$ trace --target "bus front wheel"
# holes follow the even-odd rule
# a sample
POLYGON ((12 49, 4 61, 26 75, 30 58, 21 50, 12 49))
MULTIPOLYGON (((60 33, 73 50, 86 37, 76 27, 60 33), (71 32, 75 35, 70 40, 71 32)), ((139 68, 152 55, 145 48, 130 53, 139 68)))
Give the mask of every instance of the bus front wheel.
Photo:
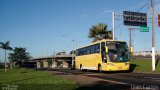
POLYGON ((100 64, 98 66, 98 72, 101 72, 102 70, 102 68, 100 64))

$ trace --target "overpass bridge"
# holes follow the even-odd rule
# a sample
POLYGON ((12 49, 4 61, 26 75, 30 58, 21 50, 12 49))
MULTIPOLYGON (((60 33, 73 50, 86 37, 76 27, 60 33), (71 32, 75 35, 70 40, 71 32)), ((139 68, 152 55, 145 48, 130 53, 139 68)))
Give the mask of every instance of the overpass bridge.
POLYGON ((54 68, 58 67, 67 68, 75 66, 74 65, 75 55, 67 54, 63 55, 56 55, 45 57, 32 58, 32 59, 28 61, 30 62, 36 62, 36 67, 39 68, 54 68))

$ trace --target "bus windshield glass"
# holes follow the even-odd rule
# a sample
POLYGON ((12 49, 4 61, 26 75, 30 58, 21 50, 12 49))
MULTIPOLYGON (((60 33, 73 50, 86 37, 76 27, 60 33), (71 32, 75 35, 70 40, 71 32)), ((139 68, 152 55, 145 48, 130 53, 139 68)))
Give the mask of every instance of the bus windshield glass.
POLYGON ((114 62, 127 62, 129 57, 129 52, 128 47, 126 42, 106 42, 106 44, 108 47, 108 55, 109 61, 114 62))

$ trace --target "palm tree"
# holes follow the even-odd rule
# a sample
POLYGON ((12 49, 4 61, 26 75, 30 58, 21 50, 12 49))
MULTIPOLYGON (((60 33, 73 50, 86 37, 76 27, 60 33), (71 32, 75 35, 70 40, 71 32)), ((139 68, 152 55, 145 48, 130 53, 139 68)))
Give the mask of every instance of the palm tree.
POLYGON ((107 31, 107 24, 99 23, 99 24, 92 26, 90 29, 88 37, 91 38, 93 38, 93 42, 104 39, 110 39, 111 37, 112 36, 108 33, 111 31, 107 31))
POLYGON ((111 29, 110 31, 107 31, 106 36, 105 38, 108 39, 113 39, 112 33, 111 29))
POLYGON ((5 51, 5 73, 7 71, 6 64, 6 51, 8 50, 12 50, 12 48, 10 46, 10 42, 8 41, 4 43, 2 42, 0 42, 0 48, 4 49, 5 51))

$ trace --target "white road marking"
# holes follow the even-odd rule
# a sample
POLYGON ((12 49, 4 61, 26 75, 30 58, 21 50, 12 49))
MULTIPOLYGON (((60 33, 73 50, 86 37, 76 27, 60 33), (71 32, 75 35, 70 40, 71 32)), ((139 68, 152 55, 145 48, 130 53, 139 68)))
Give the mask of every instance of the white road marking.
MULTIPOLYGON (((98 79, 99 80, 106 81, 112 83, 121 84, 126 85, 130 85, 130 84, 122 82, 112 80, 108 80, 99 78, 93 77, 94 78, 98 79)), ((97 75, 95 74, 84 74, 87 75, 97 75)), ((99 74, 98 72, 97 76, 99 74)))
POLYGON ((112 83, 121 84, 126 85, 130 85, 130 84, 122 82, 110 80, 106 80, 98 78, 97 79, 105 81, 112 83))
POLYGON ((160 80, 160 78, 151 78, 153 79, 160 80))
POLYGON ((147 79, 153 79, 151 80, 160 82, 160 78, 156 78, 150 77, 143 77, 147 79))
POLYGON ((145 77, 143 78, 149 79, 153 78, 151 77, 145 77))

